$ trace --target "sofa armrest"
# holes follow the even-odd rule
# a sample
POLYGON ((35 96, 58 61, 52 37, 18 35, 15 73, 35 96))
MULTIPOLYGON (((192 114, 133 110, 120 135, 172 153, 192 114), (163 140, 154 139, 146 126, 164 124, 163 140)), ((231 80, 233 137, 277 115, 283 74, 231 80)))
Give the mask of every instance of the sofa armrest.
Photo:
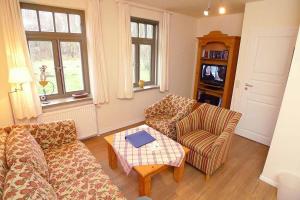
POLYGON ((72 120, 63 120, 65 121, 60 121, 48 123, 33 124, 23 125, 16 125, 19 127, 28 129, 33 136, 41 147, 43 149, 47 149, 56 148, 62 146, 63 144, 75 142, 77 139, 77 133, 75 125, 75 122, 72 120))

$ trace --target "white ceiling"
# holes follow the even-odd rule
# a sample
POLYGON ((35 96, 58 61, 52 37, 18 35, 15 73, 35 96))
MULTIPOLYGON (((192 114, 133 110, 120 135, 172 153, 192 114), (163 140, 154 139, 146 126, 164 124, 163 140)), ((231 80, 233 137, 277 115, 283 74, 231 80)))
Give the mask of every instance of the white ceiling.
MULTIPOLYGON (((203 11, 207 8, 209 0, 128 0, 133 2, 147 5, 176 12, 195 17, 202 17, 203 15, 203 11)), ((245 11, 244 10, 246 2, 257 1, 259 0, 211 0, 210 16, 213 16, 218 15, 218 7, 220 6, 221 2, 226 8, 226 14, 240 13, 245 11)))

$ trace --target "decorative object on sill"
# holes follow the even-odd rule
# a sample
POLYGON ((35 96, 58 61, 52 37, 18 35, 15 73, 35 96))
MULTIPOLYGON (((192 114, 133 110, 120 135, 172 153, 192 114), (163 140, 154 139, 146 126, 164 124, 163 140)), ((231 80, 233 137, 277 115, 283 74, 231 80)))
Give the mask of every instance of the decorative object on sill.
POLYGON ((33 80, 32 79, 26 67, 15 67, 15 68, 11 68, 9 71, 9 78, 8 82, 15 85, 15 88, 11 91, 8 94, 11 111, 13 119, 13 121, 14 125, 16 121, 12 103, 11 98, 11 94, 15 93, 18 95, 19 92, 23 92, 23 84, 25 83, 29 83, 33 80))
POLYGON ((87 92, 83 93, 76 93, 72 94, 72 97, 77 98, 83 98, 88 97, 89 93, 85 93, 87 92))
POLYGON ((51 82, 47 80, 47 78, 46 71, 47 67, 46 65, 42 65, 42 67, 40 67, 40 79, 39 83, 42 87, 43 95, 40 95, 40 99, 43 105, 44 104, 49 104, 49 102, 47 98, 47 95, 50 95, 54 93, 54 84, 51 82), (49 87, 53 87, 49 90, 48 88, 45 87, 49 85, 50 84, 51 86, 49 87), (51 92, 47 94, 47 90, 51 91, 51 92))
POLYGON ((145 81, 143 80, 139 80, 139 87, 143 89, 145 84, 145 81))

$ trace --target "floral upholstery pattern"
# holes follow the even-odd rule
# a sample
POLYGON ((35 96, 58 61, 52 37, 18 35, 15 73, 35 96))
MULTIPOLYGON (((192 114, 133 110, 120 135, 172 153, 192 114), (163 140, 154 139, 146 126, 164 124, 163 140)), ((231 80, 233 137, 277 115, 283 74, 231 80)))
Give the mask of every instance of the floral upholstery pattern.
POLYGON ((171 138, 175 140, 177 140, 176 129, 176 122, 183 118, 184 117, 192 111, 193 107, 196 103, 196 101, 195 100, 179 96, 173 95, 168 95, 160 101, 152 105, 145 110, 145 119, 146 117, 145 123, 151 127, 157 130, 171 138))
POLYGON ((59 147, 64 144, 76 141, 77 139, 77 134, 75 124, 76 123, 72 120, 66 120, 62 121, 47 123, 36 124, 22 125, 17 125, 13 127, 18 127, 24 129, 26 129, 30 131, 31 135, 33 135, 38 144, 40 145, 42 149, 56 148, 59 147))
POLYGON ((10 168, 13 164, 18 163, 27 163, 33 166, 36 171, 44 178, 47 180, 49 179, 49 175, 48 166, 44 156, 44 154, 42 150, 33 137, 28 131, 20 128, 14 128, 10 133, 8 136, 6 144, 6 154, 7 164, 10 168))
POLYGON ((183 119, 176 124, 178 141, 182 144, 192 149, 187 157, 187 162, 188 162, 208 175, 210 175, 221 166, 225 162, 227 158, 232 137, 235 129, 241 117, 240 113, 232 111, 222 108, 204 103, 199 106, 195 111, 188 115, 183 119))
MULTIPOLYGON (((125 198, 116 186, 111 181, 107 175, 103 171, 101 166, 85 146, 84 144, 77 140, 77 134, 74 121, 68 120, 44 124, 17 125, 9 129, 4 129, 9 132, 5 142, 6 150, 4 154, 7 157, 6 162, 8 167, 6 173, 1 171, 1 176, 6 177, 4 184, 3 199, 96 199, 125 200, 125 198), (48 171, 48 177, 44 177, 42 172, 44 172, 42 167, 45 163, 48 171), (38 157, 39 153, 43 153, 43 160, 38 157), (30 161, 28 153, 33 150, 30 161), (37 165, 37 161, 38 163, 43 165, 37 165)), ((2 141, 2 129, 0 129, 0 141, 2 141)), ((0 142, 0 156, 1 156, 1 146, 0 142)))
POLYGON ((20 199, 27 199, 52 200, 57 199, 55 192, 49 183, 34 169, 32 165, 24 163, 15 163, 10 169, 7 174, 5 182, 4 190, 3 199, 7 200, 20 199))
POLYGON ((4 187, 5 178, 8 171, 8 167, 6 161, 5 149, 7 137, 8 134, 7 133, 3 128, 0 128, 0 199, 2 199, 4 187))

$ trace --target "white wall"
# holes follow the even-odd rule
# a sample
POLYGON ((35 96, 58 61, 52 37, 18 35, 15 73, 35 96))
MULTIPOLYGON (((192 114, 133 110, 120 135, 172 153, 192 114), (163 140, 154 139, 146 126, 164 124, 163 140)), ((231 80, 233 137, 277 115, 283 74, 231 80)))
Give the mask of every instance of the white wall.
MULTIPOLYGON (((144 120, 144 108, 165 96, 167 93, 160 93, 158 89, 156 89, 135 93, 134 99, 130 100, 121 100, 116 98, 117 66, 117 39, 118 29, 116 25, 117 24, 117 5, 115 0, 104 0, 103 5, 103 11, 102 15, 103 19, 104 45, 106 62, 108 70, 109 88, 109 95, 110 101, 108 104, 100 105, 97 110, 98 116, 99 131, 100 133, 125 126, 137 122, 144 120)), ((192 93, 193 75, 193 71, 194 67, 196 50, 195 46, 196 42, 196 26, 197 20, 194 18, 174 13, 171 17, 170 51, 170 90, 169 92, 184 96, 191 97, 192 93)), ((26 0, 26 2, 30 2, 49 5, 72 8, 79 9, 86 9, 86 1, 74 0, 26 0)), ((147 11, 134 8, 132 11, 133 14, 143 17, 153 17, 158 20, 160 13, 147 11)), ((1 105, 1 117, 8 118, 8 111, 2 111, 2 103, 1 105)), ((1 75, 1 87, 8 81, 2 81, 2 76, 7 79, 6 75, 1 75)), ((9 123, 9 120, 2 124, 9 123)), ((6 103, 4 106, 9 107, 6 103)))
POLYGON ((300 75, 300 28, 299 33, 290 72, 279 116, 277 122, 272 141, 264 169, 262 174, 261 179, 266 181, 276 186, 277 182, 277 177, 279 173, 283 172, 287 172, 291 173, 300 177, 300 161, 299 157, 300 153, 300 147, 299 143, 300 139, 299 123, 300 115, 300 107, 298 106, 300 101, 299 85, 300 75))
POLYGON ((219 30, 226 34, 233 36, 240 36, 242 32, 243 17, 244 15, 243 13, 239 13, 237 14, 221 15, 217 16, 207 17, 202 17, 197 20, 197 36, 202 36, 207 34, 211 31, 215 30, 219 30))

